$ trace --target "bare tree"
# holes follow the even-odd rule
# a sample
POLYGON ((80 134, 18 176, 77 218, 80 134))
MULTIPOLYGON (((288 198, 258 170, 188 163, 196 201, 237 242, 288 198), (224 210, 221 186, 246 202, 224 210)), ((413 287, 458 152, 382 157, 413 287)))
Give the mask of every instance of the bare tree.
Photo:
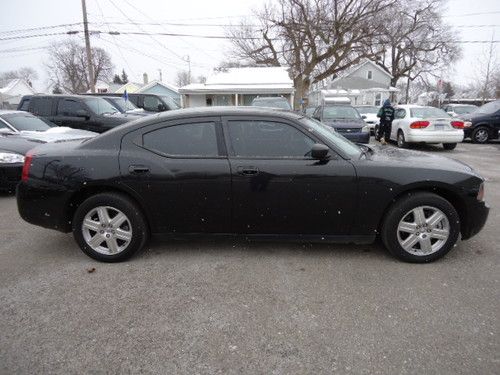
POLYGON ((191 78, 189 72, 185 70, 181 70, 183 71, 178 71, 176 77, 176 84, 179 88, 180 87, 190 84, 188 83, 191 83, 191 78))
MULTIPOLYGON (((47 65, 48 70, 51 81, 57 83, 66 91, 72 93, 83 93, 89 90, 90 85, 89 81, 87 60, 84 46, 80 45, 74 41, 71 40, 52 45, 49 51, 49 61, 47 65)), ((108 80, 112 77, 113 71, 113 65, 109 54, 101 48, 92 48, 92 62, 94 70, 94 75, 93 79, 95 84, 98 79, 103 80, 108 80)))
POLYGON ((461 50, 457 43, 457 38, 450 26, 442 21, 442 8, 445 0, 400 0, 399 6, 386 9, 380 16, 386 21, 382 23, 380 34, 376 42, 370 46, 373 54, 378 56, 377 63, 386 69, 392 76, 391 85, 395 87, 401 78, 407 78, 406 88, 408 92, 410 83, 426 75, 430 75, 436 78, 440 75, 441 70, 460 57, 461 50))
POLYGON ((275 5, 267 5, 255 14, 261 26, 257 29, 244 20, 238 27, 228 27, 227 32, 232 39, 236 59, 249 59, 258 64, 269 66, 289 66, 296 90, 296 107, 303 96, 308 92, 310 85, 336 75, 365 58, 374 56, 372 51, 368 46, 372 44, 381 31, 380 26, 382 22, 380 15, 399 2, 395 0, 278 0, 275 5))
POLYGON ((22 79, 26 81, 31 87, 34 81, 38 79, 38 74, 33 68, 29 67, 23 67, 17 70, 16 70, 0 73, 0 81, 8 80, 13 79, 22 79))

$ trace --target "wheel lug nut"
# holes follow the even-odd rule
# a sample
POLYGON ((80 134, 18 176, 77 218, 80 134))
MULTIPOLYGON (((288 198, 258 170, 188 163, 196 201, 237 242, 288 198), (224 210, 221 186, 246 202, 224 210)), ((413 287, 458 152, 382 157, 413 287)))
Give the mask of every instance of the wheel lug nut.
POLYGON ((102 230, 101 229, 100 234, 103 234, 105 232, 102 230))

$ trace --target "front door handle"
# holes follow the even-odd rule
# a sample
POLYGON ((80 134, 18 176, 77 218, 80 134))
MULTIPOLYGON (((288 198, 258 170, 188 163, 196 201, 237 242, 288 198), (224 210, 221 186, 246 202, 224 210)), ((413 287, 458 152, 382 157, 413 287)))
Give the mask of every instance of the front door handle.
POLYGON ((149 172, 150 170, 151 169, 147 166, 141 165, 133 165, 129 166, 129 172, 132 174, 144 174, 149 172))
POLYGON ((239 166, 237 169, 238 174, 245 176, 253 176, 258 174, 259 173, 259 169, 256 167, 251 167, 253 166, 247 167, 239 166))

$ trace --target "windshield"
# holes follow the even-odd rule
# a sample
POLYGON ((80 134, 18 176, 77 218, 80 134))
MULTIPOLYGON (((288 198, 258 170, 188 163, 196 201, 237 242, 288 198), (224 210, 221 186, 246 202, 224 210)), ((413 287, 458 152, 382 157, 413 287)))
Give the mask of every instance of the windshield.
POLYGON ((361 115, 362 114, 377 114, 378 112, 378 107, 372 106, 362 106, 358 107, 355 107, 361 115))
POLYGON ((308 117, 304 117, 299 120, 311 131, 315 132, 333 144, 337 146, 340 150, 351 158, 355 157, 359 157, 361 153, 361 149, 357 145, 346 139, 346 138, 334 131, 329 127, 314 119, 308 117))
POLYGON ((85 102, 92 112, 93 112, 98 115, 111 114, 118 113, 119 111, 117 108, 107 101, 101 98, 88 98, 90 99, 85 99, 85 102))
POLYGON ((113 97, 115 98, 111 98, 107 101, 113 102, 111 103, 122 112, 130 111, 139 109, 138 108, 137 106, 136 106, 131 102, 121 97, 113 97))
POLYGON ((266 107, 283 109, 287 110, 291 110, 292 109, 289 103, 286 99, 282 98, 275 98, 277 99, 269 98, 262 98, 260 99, 254 99, 252 103, 252 106, 266 107))
POLYGON ((46 122, 39 118, 26 113, 20 114, 12 114, 1 116, 5 120, 13 127, 18 131, 46 131, 52 127, 46 122))
POLYGON ((458 114, 466 114, 474 112, 478 107, 476 106, 472 106, 472 105, 470 106, 462 106, 452 107, 452 111, 453 111, 458 114))
POLYGON ((476 113, 492 114, 500 110, 500 100, 498 100, 485 104, 477 109, 476 113))
POLYGON ((348 106, 326 106, 323 110, 323 118, 326 119, 361 119, 359 112, 355 108, 348 106))
POLYGON ((422 107, 418 108, 410 108, 410 113, 412 118, 449 118, 450 116, 445 112, 441 109, 440 109, 433 107, 422 107))
POLYGON ((180 107, 175 101, 174 99, 168 96, 161 96, 161 99, 166 103, 170 110, 179 109, 180 107))
POLYGON ((305 109, 305 114, 308 116, 312 116, 316 109, 316 107, 309 107, 305 109))

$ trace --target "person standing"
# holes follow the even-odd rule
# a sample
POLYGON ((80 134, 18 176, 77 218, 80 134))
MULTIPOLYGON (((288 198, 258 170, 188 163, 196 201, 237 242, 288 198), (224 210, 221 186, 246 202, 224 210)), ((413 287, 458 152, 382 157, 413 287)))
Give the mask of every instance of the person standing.
POLYGON ((378 131, 378 136, 380 139, 381 144, 385 145, 390 138, 391 130, 392 126, 392 122, 394 119, 394 115, 395 111, 391 104, 389 99, 386 99, 383 104, 383 105, 379 110, 376 116, 380 118, 379 130, 378 131))

